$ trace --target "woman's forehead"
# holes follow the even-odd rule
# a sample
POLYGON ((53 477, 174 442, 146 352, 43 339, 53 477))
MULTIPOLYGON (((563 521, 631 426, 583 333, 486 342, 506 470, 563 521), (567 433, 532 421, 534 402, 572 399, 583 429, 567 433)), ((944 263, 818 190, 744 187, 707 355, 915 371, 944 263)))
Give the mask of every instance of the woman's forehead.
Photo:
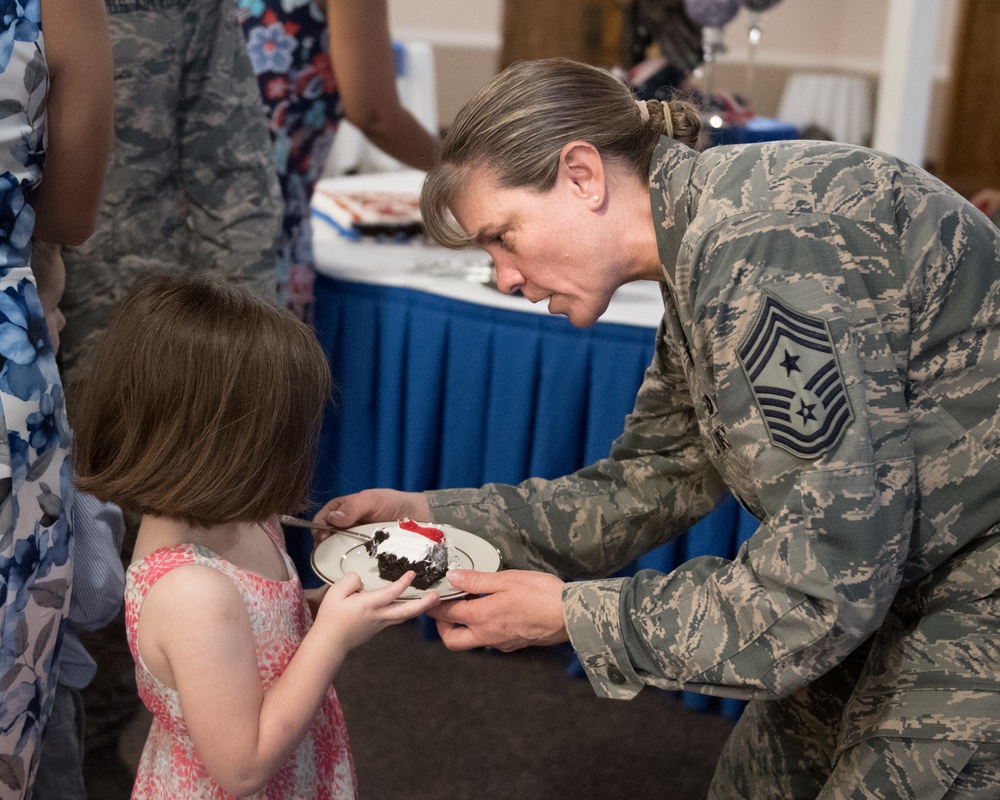
POLYGON ((460 179, 457 184, 458 188, 455 194, 454 202, 474 202, 476 197, 495 195, 499 187, 498 182, 493 172, 482 167, 467 166, 459 173, 460 179))
POLYGON ((483 170, 474 171, 470 170, 466 173, 451 204, 452 213, 469 235, 475 236, 480 228, 486 225, 497 226, 509 215, 512 204, 510 194, 511 190, 499 187, 494 177, 483 170))
POLYGON ((460 214, 467 216, 474 216, 479 219, 488 217, 498 225, 502 218, 508 225, 515 219, 531 213, 533 209, 546 206, 550 192, 540 193, 526 187, 503 186, 492 172, 485 170, 479 170, 474 172, 470 171, 462 182, 451 205, 456 218, 460 218, 460 214))

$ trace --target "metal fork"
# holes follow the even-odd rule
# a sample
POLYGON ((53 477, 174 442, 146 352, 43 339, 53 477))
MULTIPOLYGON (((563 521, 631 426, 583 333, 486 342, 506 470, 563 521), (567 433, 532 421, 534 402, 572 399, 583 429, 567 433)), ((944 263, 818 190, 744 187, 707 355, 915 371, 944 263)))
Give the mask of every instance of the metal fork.
POLYGON ((287 515, 280 515, 279 519, 282 524, 289 526, 328 531, 335 534, 342 534, 366 541, 371 541, 372 537, 370 535, 348 529, 331 526, 287 515))

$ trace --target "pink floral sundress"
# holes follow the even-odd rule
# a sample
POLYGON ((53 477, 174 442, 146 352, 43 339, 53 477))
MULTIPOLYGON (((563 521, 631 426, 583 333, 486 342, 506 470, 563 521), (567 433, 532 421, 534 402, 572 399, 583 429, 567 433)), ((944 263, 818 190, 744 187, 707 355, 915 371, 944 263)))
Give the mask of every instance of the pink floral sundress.
MULTIPOLYGON (((138 650, 138 626, 142 602, 151 586, 171 569, 192 563, 221 571, 231 579, 244 597, 251 621, 262 682, 266 690, 283 673, 310 626, 311 617, 297 573, 274 526, 265 522, 262 526, 282 554, 290 580, 274 581, 246 572, 204 547, 188 544, 162 548, 130 566, 126 576, 125 605, 128 642, 135 662, 139 695, 154 717, 139 765, 132 798, 178 798, 231 798, 209 775, 194 748, 182 715, 177 692, 163 684, 146 669, 138 650)), ((332 686, 303 742, 262 791, 251 796, 268 800, 340 800, 357 797, 356 776, 342 711, 332 686)))

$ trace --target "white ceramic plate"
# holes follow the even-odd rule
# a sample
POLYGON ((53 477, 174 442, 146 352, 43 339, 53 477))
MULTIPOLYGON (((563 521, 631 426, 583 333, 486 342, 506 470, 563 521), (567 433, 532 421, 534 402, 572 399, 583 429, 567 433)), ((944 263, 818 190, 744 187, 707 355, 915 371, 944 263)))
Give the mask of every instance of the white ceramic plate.
MULTIPOLYGON (((349 572, 355 572, 361 577, 364 589, 376 589, 390 584, 378 576, 377 560, 368 555, 364 541, 351 537, 334 533, 315 548, 311 558, 313 569, 319 577, 328 583, 332 584, 349 572)), ((443 531, 448 551, 449 568, 457 568, 488 572, 500 571, 502 561, 500 554, 494 546, 477 535, 445 524, 421 523, 430 525, 443 531)), ((400 596, 400 600, 416 599, 432 591, 437 591, 443 599, 454 599, 466 594, 451 586, 446 576, 426 590, 420 590, 410 587, 400 596)), ((372 523, 355 526, 349 529, 371 536, 380 528, 393 523, 372 523)))

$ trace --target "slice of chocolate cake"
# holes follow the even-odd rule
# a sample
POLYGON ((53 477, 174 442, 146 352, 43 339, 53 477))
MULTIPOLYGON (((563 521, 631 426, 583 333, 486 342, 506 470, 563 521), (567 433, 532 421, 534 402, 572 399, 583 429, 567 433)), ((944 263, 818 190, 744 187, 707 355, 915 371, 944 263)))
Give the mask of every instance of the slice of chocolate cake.
POLYGON ((410 569, 417 574, 411 585, 420 590, 427 589, 443 577, 448 569, 447 549, 442 531, 431 526, 418 524, 408 519, 404 519, 393 525, 387 525, 376 530, 371 541, 365 545, 370 556, 376 559, 379 577, 388 581, 395 581, 410 569))

